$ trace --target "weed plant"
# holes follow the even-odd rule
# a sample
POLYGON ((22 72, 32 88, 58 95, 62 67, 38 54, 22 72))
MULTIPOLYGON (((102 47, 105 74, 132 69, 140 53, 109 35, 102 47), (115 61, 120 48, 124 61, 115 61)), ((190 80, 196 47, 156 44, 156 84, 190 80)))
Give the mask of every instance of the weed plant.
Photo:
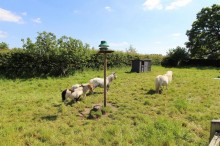
POLYGON ((148 146, 172 145, 182 146, 198 145, 205 146, 209 144, 210 122, 213 119, 219 119, 220 111, 220 80, 214 80, 219 74, 219 68, 165 68, 158 66, 152 66, 152 71, 141 73, 130 73, 130 67, 108 69, 107 74, 116 71, 118 78, 113 81, 107 94, 107 114, 98 119, 89 119, 86 110, 91 109, 96 104, 103 104, 103 88, 99 88, 95 89, 95 93, 87 96, 76 103, 64 105, 61 100, 61 91, 77 83, 86 83, 90 79, 98 76, 103 78, 103 70, 97 71, 90 70, 76 73, 72 76, 59 78, 49 78, 43 79, 39 78, 25 79, 17 79, 11 80, 0 77, 0 145, 4 146, 19 145, 54 145, 69 145, 73 146, 94 145, 117 145, 124 146, 131 145, 138 146, 143 145, 148 146), (173 80, 168 86, 168 90, 164 89, 161 94, 154 94, 154 82, 156 75, 163 74, 168 70, 173 70, 173 80))

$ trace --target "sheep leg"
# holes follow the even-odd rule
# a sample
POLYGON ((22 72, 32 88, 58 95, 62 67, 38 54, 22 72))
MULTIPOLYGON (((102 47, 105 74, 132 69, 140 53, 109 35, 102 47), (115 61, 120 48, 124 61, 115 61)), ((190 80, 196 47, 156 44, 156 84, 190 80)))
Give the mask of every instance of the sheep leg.
POLYGON ((80 97, 76 98, 75 97, 75 102, 78 102, 80 98, 80 97))
POLYGON ((107 85, 107 92, 108 92, 110 85, 107 85))
POLYGON ((68 99, 64 100, 64 104, 66 105, 67 104, 67 100, 68 99))
POLYGON ((156 77, 155 84, 155 91, 158 95, 159 94, 160 84, 158 79, 156 77))
POLYGON ((98 86, 93 85, 92 91, 89 91, 90 94, 94 94, 94 89, 98 86))
POLYGON ((159 93, 159 87, 160 86, 156 85, 156 93, 159 93))

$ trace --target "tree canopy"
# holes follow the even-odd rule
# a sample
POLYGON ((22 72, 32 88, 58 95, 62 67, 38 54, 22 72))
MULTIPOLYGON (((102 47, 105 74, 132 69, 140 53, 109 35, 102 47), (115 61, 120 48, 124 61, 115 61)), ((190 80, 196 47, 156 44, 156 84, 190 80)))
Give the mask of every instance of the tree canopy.
POLYGON ((203 8, 197 15, 197 20, 193 22, 191 30, 187 30, 186 34, 188 37, 189 42, 186 42, 186 47, 188 48, 192 58, 205 58, 220 59, 220 5, 214 4, 211 8, 209 7, 203 8))
POLYGON ((162 66, 179 66, 181 62, 189 59, 189 55, 186 48, 185 48, 178 46, 176 48, 170 49, 169 50, 167 53, 166 57, 164 57, 161 63, 162 66))
POLYGON ((89 45, 87 44, 83 44, 82 41, 76 39, 70 38, 72 37, 62 36, 61 38, 57 39, 55 34, 51 33, 53 32, 48 32, 44 31, 42 32, 38 32, 38 35, 36 39, 36 41, 34 44, 30 38, 27 38, 26 41, 23 39, 20 40, 23 42, 23 49, 24 49, 29 52, 34 53, 41 54, 39 55, 52 54, 63 54, 63 53, 72 55, 77 53, 80 54, 85 54, 88 49, 89 49, 89 45))
POLYGON ((9 49, 8 44, 4 43, 6 42, 1 42, 0 45, 0 50, 2 50, 9 49))

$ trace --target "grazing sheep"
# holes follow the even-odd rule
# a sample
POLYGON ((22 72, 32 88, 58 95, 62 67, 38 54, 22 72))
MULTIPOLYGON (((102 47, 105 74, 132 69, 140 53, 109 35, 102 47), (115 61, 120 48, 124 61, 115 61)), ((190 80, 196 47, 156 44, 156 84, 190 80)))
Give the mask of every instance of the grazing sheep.
MULTIPOLYGON (((102 78, 94 78, 89 81, 89 82, 94 85, 93 88, 94 90, 96 87, 100 87, 104 88, 104 79, 102 78)), ((115 79, 117 78, 116 74, 114 71, 112 74, 106 77, 106 82, 107 90, 107 92, 110 86, 110 83, 115 79)))
POLYGON ((93 92, 93 85, 91 84, 85 84, 87 85, 82 85, 75 89, 67 89, 63 91, 61 95, 62 97, 62 101, 65 102, 66 102, 68 98, 72 98, 71 99, 76 101, 77 102, 80 98, 81 96, 85 97, 88 90, 89 91, 90 89, 90 92, 93 92))
POLYGON ((89 83, 85 84, 81 84, 81 87, 83 87, 83 93, 85 97, 87 92, 88 91, 93 92, 94 87, 93 84, 89 83))
POLYGON ((73 90, 81 86, 83 84, 76 84, 72 85, 73 86, 69 89, 73 90))
POLYGON ((168 77, 169 82, 173 81, 172 80, 173 72, 171 71, 167 71, 165 75, 169 76, 168 77))
POLYGON ((170 83, 172 81, 172 77, 173 73, 172 71, 167 71, 167 73, 163 75, 158 75, 155 80, 155 89, 156 93, 159 93, 160 88, 162 88, 162 86, 166 86, 166 90, 169 82, 170 83))
POLYGON ((77 89, 79 87, 86 87, 87 85, 87 88, 89 84, 90 84, 90 85, 93 89, 93 85, 91 84, 89 83, 83 83, 85 84, 77 84, 71 85, 73 86, 69 89, 73 90, 77 89))

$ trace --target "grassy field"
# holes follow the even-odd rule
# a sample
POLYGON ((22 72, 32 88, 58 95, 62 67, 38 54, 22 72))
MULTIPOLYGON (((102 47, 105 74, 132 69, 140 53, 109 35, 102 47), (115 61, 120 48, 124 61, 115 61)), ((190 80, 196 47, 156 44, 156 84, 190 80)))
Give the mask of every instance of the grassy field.
POLYGON ((73 76, 62 78, 32 79, 23 80, 23 79, 10 80, 2 78, 0 80, 0 146, 25 145, 35 145, 54 146, 58 145, 77 146, 83 146, 87 145, 96 146, 102 145, 109 146, 126 146, 131 145, 138 146, 143 145, 148 146, 192 146, 204 146, 208 145, 209 140, 210 120, 220 118, 220 80, 213 79, 220 75, 219 68, 165 68, 157 66, 152 66, 152 71, 143 73, 130 73, 130 67, 117 69, 108 69, 107 74, 116 71, 118 78, 112 82, 108 95, 107 100, 110 111, 105 115, 98 119, 88 119, 86 112, 96 104, 103 104, 103 88, 97 88, 94 94, 90 95, 78 102, 66 106, 61 101, 61 91, 77 83, 85 83, 95 76, 103 77, 103 71, 88 71, 81 73, 77 73, 73 76), (157 75, 163 74, 168 70, 172 70, 174 74, 173 81, 162 94, 154 94, 154 80, 157 75))

